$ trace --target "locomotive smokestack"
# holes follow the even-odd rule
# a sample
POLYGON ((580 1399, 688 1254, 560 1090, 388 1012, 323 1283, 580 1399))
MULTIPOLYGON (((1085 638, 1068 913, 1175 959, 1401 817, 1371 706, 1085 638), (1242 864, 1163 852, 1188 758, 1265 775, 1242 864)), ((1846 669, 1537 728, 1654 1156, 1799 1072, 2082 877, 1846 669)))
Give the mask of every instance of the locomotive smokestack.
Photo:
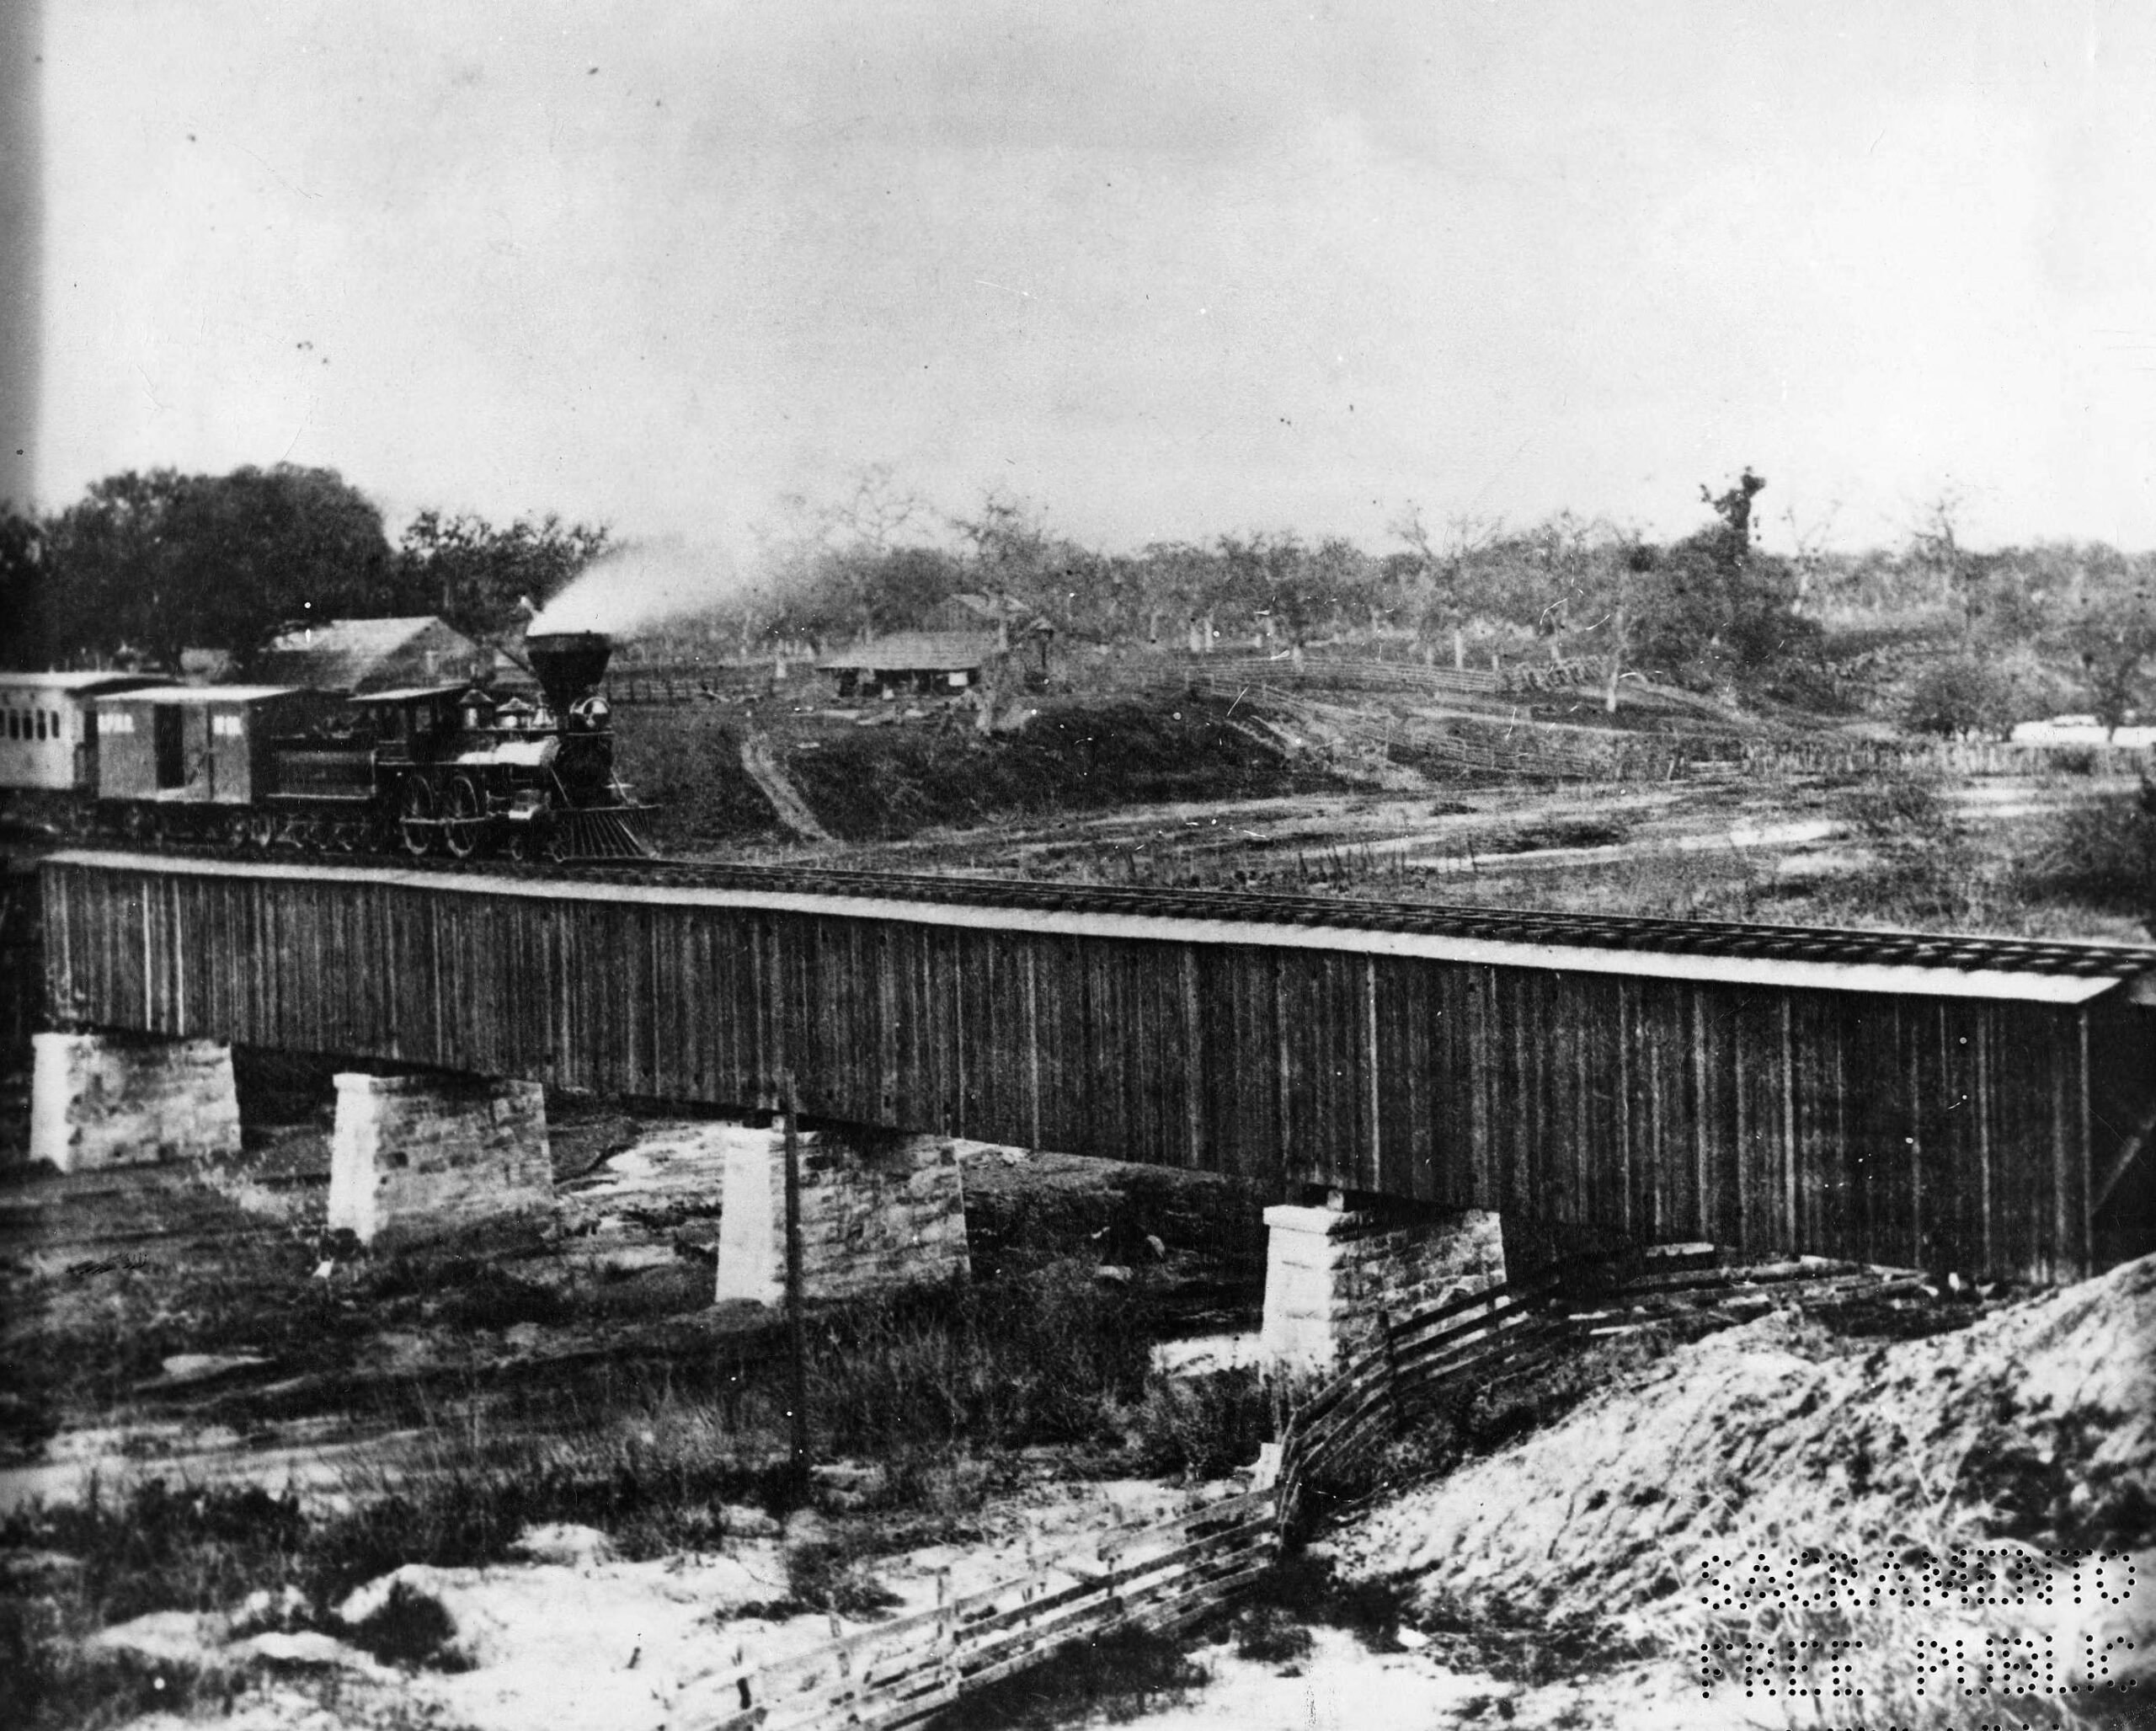
POLYGON ((540 682, 551 707, 558 713, 565 713, 574 703, 595 690, 603 677, 611 656, 611 638, 600 632, 548 633, 526 637, 524 646, 532 672, 540 682))

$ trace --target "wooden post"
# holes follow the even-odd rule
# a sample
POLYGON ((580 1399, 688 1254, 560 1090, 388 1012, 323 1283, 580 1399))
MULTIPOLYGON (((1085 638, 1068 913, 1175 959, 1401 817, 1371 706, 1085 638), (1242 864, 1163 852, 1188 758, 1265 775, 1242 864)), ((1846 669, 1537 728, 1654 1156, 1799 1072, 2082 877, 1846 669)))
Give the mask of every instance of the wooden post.
POLYGON ((805 1493, 808 1485, 810 1448, 807 1399, 805 1322, 803 1306, 798 1087, 793 1073, 789 1069, 784 1077, 786 1110, 783 1136, 785 1231, 786 1235, 785 1286, 788 1326, 792 1465, 798 1491, 805 1493))

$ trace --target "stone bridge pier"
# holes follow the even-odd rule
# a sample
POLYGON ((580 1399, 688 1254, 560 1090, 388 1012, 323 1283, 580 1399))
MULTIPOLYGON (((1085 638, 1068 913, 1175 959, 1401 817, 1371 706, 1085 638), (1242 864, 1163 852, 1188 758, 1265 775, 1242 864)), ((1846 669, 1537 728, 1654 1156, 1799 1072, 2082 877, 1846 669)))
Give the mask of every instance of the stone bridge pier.
MULTIPOLYGON (((947 1137, 840 1125, 800 1130, 797 1136, 803 1293, 810 1300, 858 1296, 874 1290, 966 1279, 970 1272, 962 1174, 955 1142, 947 1137)), ((774 1306, 783 1302, 786 1274, 785 1131, 777 1123, 767 1129, 737 1128, 728 1131, 715 1297, 774 1306)))
MULTIPOLYGON (((550 1210, 552 1183, 544 1092, 537 1082, 442 1074, 385 1077, 350 1072, 338 1076, 328 1223, 369 1242, 404 1241, 550 1210)), ((955 1145, 949 1138, 891 1132, 860 1125, 825 1125, 798 1130, 803 1292, 812 1300, 852 1297, 883 1289, 964 1278, 969 1270, 963 1188, 955 1145)), ((780 1125, 709 1123, 699 1131, 719 1145, 720 1227, 713 1299, 779 1305, 785 1291, 785 1132, 780 1125)))
MULTIPOLYGON (((485 1224, 547 1215, 554 1201, 545 1092, 538 1082, 435 1071, 387 1076, 354 1071, 337 1074, 327 1224, 371 1245, 406 1244, 485 1224)), ((1294 1373, 1326 1373, 1376 1340, 1387 1317, 1503 1283, 1507 1262, 1498 1215, 1485 1210, 1443 1210, 1375 1195, 1309 1188, 1299 1199, 1265 1210, 1268 1243, 1260 1352, 1270 1366, 1294 1373)), ((957 1145, 951 1137, 817 1120, 798 1130, 803 1290, 811 1300, 848 1298, 897 1287, 965 1279, 969 1273, 964 1189, 957 1145)), ((228 1160, 240 1154, 240 1119, 231 1046, 215 1041, 79 1031, 35 1036, 32 1156, 63 1171, 160 1162, 228 1160)), ((785 1130, 776 1121, 708 1125, 722 1158, 714 1301, 782 1304, 786 1279, 785 1130)))
MULTIPOLYGON (((555 1198, 545 1092, 540 1082, 436 1071, 383 1075, 355 1068, 337 1073, 326 1224, 371 1246, 405 1246, 483 1226, 549 1215, 555 1198)), ((29 1158, 67 1173, 103 1167, 229 1162, 242 1155, 241 1114, 231 1044, 103 1030, 35 1034, 29 1158)), ((811 1300, 852 1297, 884 1288, 964 1279, 969 1272, 963 1187, 955 1142, 948 1137, 821 1121, 798 1130, 804 1291, 811 1300)), ((705 1122, 698 1132, 718 1144, 720 1237, 713 1299, 778 1305, 785 1292, 785 1133, 779 1124, 705 1122)))
POLYGON ((29 1160, 46 1162, 62 1173, 171 1161, 225 1159, 240 1153, 240 1119, 231 1045, 221 1042, 99 1032, 40 1032, 31 1035, 33 1061, 29 1160))
POLYGON ((413 1240, 497 1221, 547 1212, 552 1205, 552 1177, 543 1088, 538 1082, 441 1073, 394 1077, 344 1071, 337 1075, 328 1222, 330 1229, 349 1231, 363 1243, 413 1240))
POLYGON ((1313 1192, 1310 1200, 1267 1208, 1267 1257, 1260 1352, 1270 1369, 1291 1374, 1323 1375, 1336 1370, 1376 1341, 1389 1316, 1465 1296, 1505 1283, 1506 1261, 1500 1215, 1489 1210, 1434 1210, 1385 1198, 1332 1190, 1313 1192))

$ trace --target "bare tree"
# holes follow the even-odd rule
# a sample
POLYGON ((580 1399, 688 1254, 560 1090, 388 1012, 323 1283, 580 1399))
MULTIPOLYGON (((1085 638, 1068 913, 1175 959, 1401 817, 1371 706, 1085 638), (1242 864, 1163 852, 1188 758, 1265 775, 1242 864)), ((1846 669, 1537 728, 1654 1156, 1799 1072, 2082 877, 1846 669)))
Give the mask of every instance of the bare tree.
POLYGON ((1502 518, 1459 512, 1448 517, 1441 532, 1433 532, 1418 504, 1410 500, 1389 532, 1406 546, 1417 571, 1418 605, 1411 608, 1428 660, 1433 633, 1449 628, 1456 629, 1465 610, 1466 570, 1470 561, 1495 546, 1503 536, 1502 518))
POLYGON ((1801 521, 1795 505, 1785 510, 1780 519, 1790 534, 1794 549, 1793 564, 1797 581, 1796 606, 1801 609, 1808 605, 1823 564, 1828 542, 1841 509, 1840 500, 1830 501, 1822 510, 1801 521))
POLYGON ((865 465, 856 473, 847 497, 824 511, 825 524, 834 537, 878 554, 889 551, 905 530, 920 528, 931 515, 921 496, 899 485, 893 465, 880 462, 865 465))
POLYGON ((1911 533, 1910 553, 1913 563, 1934 578, 1940 603, 1961 608, 1965 633, 1972 630, 1977 612, 1979 568, 1961 543, 1959 523, 1965 512, 1965 501, 1959 490, 1948 485, 1924 505, 1911 533))
POLYGON ((1620 681, 1632 649, 1640 611, 1635 598, 1635 579, 1653 569, 1654 553, 1636 533, 1628 538, 1617 565, 1615 591, 1608 620, 1608 642, 1604 697, 1605 713, 1614 714, 1617 712, 1620 681))

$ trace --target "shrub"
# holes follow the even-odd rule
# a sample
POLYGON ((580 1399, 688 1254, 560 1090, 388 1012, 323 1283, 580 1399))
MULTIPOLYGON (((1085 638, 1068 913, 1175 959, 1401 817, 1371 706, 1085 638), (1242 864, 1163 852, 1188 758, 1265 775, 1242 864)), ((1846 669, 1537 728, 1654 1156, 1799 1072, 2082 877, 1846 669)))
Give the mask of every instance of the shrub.
POLYGON ((1925 672, 1913 687, 1906 718, 1908 726, 1917 732, 1947 736, 1974 732, 2003 735, 2010 728, 2014 717, 2014 695, 2010 682, 1987 662, 1965 658, 1938 664, 1925 672))
POLYGON ((1339 1628, 1352 1633, 1370 1651, 1385 1653, 1401 1651, 1397 1632, 1408 1616, 1417 1586, 1412 1572, 1401 1572, 1378 1579, 1342 1579, 1330 1558, 1300 1552, 1284 1557, 1252 1585, 1244 1615, 1254 1617, 1271 1610, 1289 1614, 1299 1621, 1339 1628))
POLYGON ((810 1397, 819 1448, 876 1459, 901 1450, 966 1442, 976 1446, 1105 1442, 1118 1439, 1116 1413, 1140 1394, 1150 1360, 1143 1295, 1095 1283, 1090 1260, 1050 1264, 1026 1280, 876 1297, 814 1319, 810 1345, 810 1397))
POLYGON ((947 1731, 1052 1731, 1052 1728, 1089 1723, 1097 1717, 1113 1723, 1128 1723, 1151 1712, 1178 1705, 1209 1680, 1209 1673, 1167 1637, 1128 1628, 1067 1644, 1036 1666, 961 1697, 936 1722, 947 1731))
POLYGON ((851 1547, 835 1540, 816 1539, 792 1546, 785 1554, 789 1596, 795 1605, 854 1620, 863 1620, 883 1616, 902 1601, 872 1577, 862 1558, 851 1547))
POLYGON ((1135 1437, 1139 1472, 1154 1477, 1180 1474, 1196 1481, 1219 1477, 1255 1460, 1260 1445, 1272 1435, 1273 1418, 1269 1397, 1256 1370, 1243 1368, 1200 1377, 1150 1377, 1138 1415, 1135 1437))
POLYGON ((741 766, 741 740, 735 724, 708 708, 654 704, 616 715, 617 767, 638 799, 655 808, 638 819, 638 826, 654 844, 668 847, 767 834, 779 827, 769 800, 741 766))
POLYGON ((1959 828, 1940 794, 1937 778, 1919 770, 1900 769, 1883 772, 1866 778, 1844 793, 1838 802, 1844 813, 1860 831, 1874 841, 1913 840, 1928 842, 1949 838, 1959 828))
POLYGON ((2050 892, 2084 899, 2099 906, 2134 914, 2156 929, 2156 812, 2129 796, 2079 799, 2059 812, 2027 870, 2036 886, 2050 892))
POLYGON ((1307 1657, 1314 1643, 1310 1631, 1301 1618, 1281 1605, 1259 1603, 1245 1607, 1234 1620, 1235 1648, 1240 1657, 1263 1663, 1290 1664, 1307 1657))
POLYGON ((469 1664, 450 1648, 456 1632, 453 1621, 438 1600, 399 1580, 393 1583, 382 1602, 353 1629, 354 1643, 383 1662, 410 1668, 429 1665, 440 1669, 467 1669, 469 1664))

